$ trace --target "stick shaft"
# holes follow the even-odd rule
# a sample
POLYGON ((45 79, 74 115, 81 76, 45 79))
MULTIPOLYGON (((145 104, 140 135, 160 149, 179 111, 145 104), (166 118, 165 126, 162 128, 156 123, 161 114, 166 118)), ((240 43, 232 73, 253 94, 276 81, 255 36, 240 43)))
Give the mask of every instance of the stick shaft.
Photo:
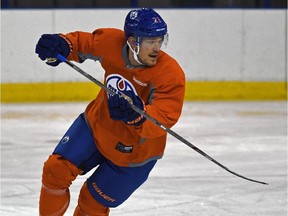
MULTIPOLYGON (((214 159, 198 148, 190 142, 169 128, 165 126, 155 119, 142 110, 140 109, 132 103, 129 103, 132 109, 144 116, 144 117, 152 122, 174 137, 194 150, 200 154, 220 167, 225 170, 234 175, 246 180, 257 183, 261 184, 268 185, 268 183, 248 178, 237 173, 233 171, 232 171, 222 164, 214 159)), ((96 79, 89 74, 84 71, 71 62, 69 61, 64 57, 58 54, 57 58, 63 62, 64 62, 80 73, 103 89, 110 94, 115 95, 116 93, 114 92, 106 86, 96 79)))

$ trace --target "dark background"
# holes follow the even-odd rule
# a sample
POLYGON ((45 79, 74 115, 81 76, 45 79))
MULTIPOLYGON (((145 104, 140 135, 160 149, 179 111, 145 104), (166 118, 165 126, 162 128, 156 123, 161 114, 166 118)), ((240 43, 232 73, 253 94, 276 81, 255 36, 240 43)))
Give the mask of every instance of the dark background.
POLYGON ((132 8, 141 7, 164 8, 287 8, 287 0, 1 0, 1 9, 33 8, 132 8))

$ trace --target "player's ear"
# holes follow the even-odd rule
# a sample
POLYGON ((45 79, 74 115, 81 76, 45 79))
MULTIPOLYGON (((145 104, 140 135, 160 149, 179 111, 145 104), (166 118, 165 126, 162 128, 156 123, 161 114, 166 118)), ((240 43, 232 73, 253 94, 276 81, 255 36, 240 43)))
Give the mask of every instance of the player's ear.
POLYGON ((136 39, 134 37, 130 36, 127 40, 130 45, 133 49, 136 47, 136 39))

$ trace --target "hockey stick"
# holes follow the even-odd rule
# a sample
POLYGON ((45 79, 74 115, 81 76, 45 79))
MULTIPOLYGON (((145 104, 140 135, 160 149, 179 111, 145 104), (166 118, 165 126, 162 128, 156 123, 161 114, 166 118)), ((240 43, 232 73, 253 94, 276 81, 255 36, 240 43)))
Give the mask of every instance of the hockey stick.
MULTIPOLYGON (((246 180, 257 183, 261 184, 268 185, 268 183, 248 178, 233 171, 232 171, 225 166, 220 163, 195 146, 187 140, 179 135, 175 132, 172 130, 168 128, 152 117, 142 110, 140 109, 131 102, 131 98, 123 94, 122 94, 118 96, 120 97, 124 97, 129 103, 132 109, 142 115, 147 119, 157 125, 165 131, 191 148, 200 154, 220 167, 234 175, 246 180)), ((117 94, 99 81, 81 69, 61 55, 59 54, 58 53, 57 57, 60 61, 64 62, 80 73, 103 89, 107 92, 112 95, 113 95, 117 94)))

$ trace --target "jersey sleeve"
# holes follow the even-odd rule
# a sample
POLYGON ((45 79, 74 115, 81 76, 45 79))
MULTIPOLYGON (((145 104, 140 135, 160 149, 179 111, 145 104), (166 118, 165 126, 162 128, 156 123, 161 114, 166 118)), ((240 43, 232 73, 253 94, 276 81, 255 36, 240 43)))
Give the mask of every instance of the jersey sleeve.
POLYGON ((112 29, 97 29, 91 33, 78 31, 69 33, 64 36, 71 42, 72 46, 72 51, 68 57, 68 61, 69 60, 75 61, 81 63, 85 61, 87 59, 100 60, 100 56, 105 55, 105 47, 109 46, 109 42, 108 44, 107 39, 112 34, 116 32, 118 30, 112 29))
MULTIPOLYGON (((155 119, 166 127, 171 128, 178 120, 181 114, 184 99, 185 89, 185 76, 180 66, 174 64, 174 66, 169 65, 169 69, 163 70, 162 76, 157 76, 153 81, 153 86, 154 84, 152 103, 147 105, 146 106, 146 113, 155 119)), ((146 120, 142 125, 140 129, 140 136, 146 138, 152 138, 164 135, 166 132, 161 128, 155 124, 148 120, 146 120)))
POLYGON ((87 32, 75 31, 77 32, 72 32, 65 35, 66 38, 71 42, 72 46, 72 52, 71 50, 69 57, 68 55, 68 60, 76 61, 81 63, 85 60, 80 57, 83 53, 88 54, 92 52, 93 50, 93 42, 95 38, 95 34, 87 32))

